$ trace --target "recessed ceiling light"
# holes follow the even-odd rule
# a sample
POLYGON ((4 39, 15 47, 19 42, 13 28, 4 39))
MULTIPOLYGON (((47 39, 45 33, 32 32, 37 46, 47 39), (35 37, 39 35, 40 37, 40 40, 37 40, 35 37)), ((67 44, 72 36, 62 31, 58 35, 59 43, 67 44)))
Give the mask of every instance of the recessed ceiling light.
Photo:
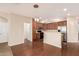
POLYGON ((68 13, 67 16, 70 16, 70 13, 68 13))
POLYGON ((67 11, 67 8, 64 8, 64 11, 67 11))
POLYGON ((37 19, 37 22, 39 22, 39 19, 37 19))
POLYGON ((37 21, 36 17, 34 20, 37 21))
POLYGON ((37 18, 35 18, 35 21, 39 22, 39 19, 37 18))

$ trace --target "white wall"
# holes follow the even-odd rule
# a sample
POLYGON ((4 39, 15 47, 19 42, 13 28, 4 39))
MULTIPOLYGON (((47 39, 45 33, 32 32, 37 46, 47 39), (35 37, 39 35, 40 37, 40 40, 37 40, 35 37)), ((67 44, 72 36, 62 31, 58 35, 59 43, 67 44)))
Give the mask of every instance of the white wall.
POLYGON ((10 16, 11 18, 9 20, 9 34, 8 45, 11 46, 19 44, 24 43, 23 34, 23 30, 24 30, 23 26, 23 22, 21 17, 17 16, 18 15, 11 14, 10 16))
POLYGON ((67 20, 67 41, 70 42, 78 42, 78 34, 77 23, 78 23, 76 17, 68 17, 67 20))
POLYGON ((59 48, 63 47, 61 45, 61 33, 57 32, 57 30, 50 30, 48 31, 44 31, 44 43, 46 43, 57 47, 59 48))
POLYGON ((24 22, 30 22, 31 21, 30 18, 24 17, 24 16, 16 15, 16 14, 10 14, 10 17, 9 17, 9 39, 8 39, 8 44, 10 46, 21 44, 24 43, 24 22), (27 20, 27 19, 29 19, 27 20), (29 21, 28 20, 29 20, 29 21))
MULTIPOLYGON (((7 20, 8 22, 9 27, 8 30, 9 28, 8 33, 9 31, 8 35, 8 39, 7 42, 8 40, 8 45, 11 46, 20 44, 24 43, 24 23, 26 22, 27 23, 31 23, 31 33, 30 31, 31 35, 30 37, 32 41, 32 18, 30 17, 23 16, 11 13, 8 13, 0 12, 0 17, 7 20)), ((1 39, 1 41, 2 41, 2 40, 1 39)))

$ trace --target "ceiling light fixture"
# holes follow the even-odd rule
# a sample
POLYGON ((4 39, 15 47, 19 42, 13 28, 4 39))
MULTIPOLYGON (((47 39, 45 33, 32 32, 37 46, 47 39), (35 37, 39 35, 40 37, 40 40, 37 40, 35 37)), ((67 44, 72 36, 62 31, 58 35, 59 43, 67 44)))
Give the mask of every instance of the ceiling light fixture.
POLYGON ((37 22, 39 22, 39 19, 37 19, 37 22))
POLYGON ((67 8, 64 8, 64 11, 67 11, 67 8))
POLYGON ((33 6, 34 8, 38 8, 40 6, 38 4, 34 4, 33 6))
POLYGON ((36 20, 34 21, 39 22, 39 19, 37 18, 34 19, 36 20))

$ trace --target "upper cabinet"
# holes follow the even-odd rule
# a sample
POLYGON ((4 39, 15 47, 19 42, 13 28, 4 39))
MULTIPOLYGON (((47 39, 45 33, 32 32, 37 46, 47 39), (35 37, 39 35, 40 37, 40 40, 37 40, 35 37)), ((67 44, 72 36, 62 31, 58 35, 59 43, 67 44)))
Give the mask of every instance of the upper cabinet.
POLYGON ((67 21, 60 21, 62 22, 58 22, 58 26, 66 26, 67 25, 67 21))
POLYGON ((58 28, 58 26, 66 26, 67 25, 67 21, 60 21, 60 22, 48 23, 43 25, 44 30, 57 30, 58 28))

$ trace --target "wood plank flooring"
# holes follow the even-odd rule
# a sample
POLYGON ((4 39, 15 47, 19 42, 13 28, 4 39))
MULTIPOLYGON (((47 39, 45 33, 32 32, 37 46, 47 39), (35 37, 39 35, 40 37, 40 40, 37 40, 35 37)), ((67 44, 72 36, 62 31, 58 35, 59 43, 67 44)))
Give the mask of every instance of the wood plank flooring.
POLYGON ((79 43, 68 43, 68 44, 66 47, 65 44, 61 50, 60 48, 47 44, 46 44, 41 41, 34 41, 34 43, 29 42, 31 41, 25 40, 24 44, 20 44, 20 45, 13 46, 10 48, 7 43, 0 43, 0 56, 13 56, 11 55, 18 56, 79 56, 79 43))
POLYGON ((7 41, 6 43, 0 43, 0 56, 13 56, 11 49, 8 45, 7 41))
POLYGON ((33 43, 29 42, 31 41, 25 40, 25 43, 23 44, 18 45, 14 46, 11 47, 12 51, 14 56, 79 56, 79 44, 77 43, 68 43, 68 46, 65 46, 61 49, 57 47, 47 44, 45 44, 41 41, 36 41, 33 43))

